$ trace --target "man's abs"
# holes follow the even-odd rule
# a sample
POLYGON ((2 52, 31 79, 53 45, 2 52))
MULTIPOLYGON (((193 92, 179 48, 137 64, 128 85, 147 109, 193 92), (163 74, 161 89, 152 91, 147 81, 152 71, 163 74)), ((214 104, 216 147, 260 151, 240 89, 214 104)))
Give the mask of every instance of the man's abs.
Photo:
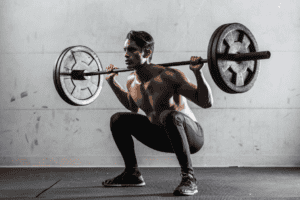
MULTIPOLYGON (((188 106, 187 104, 186 104, 184 109, 176 109, 176 107, 172 106, 168 107, 170 108, 166 108, 163 110, 154 110, 151 112, 146 113, 145 111, 145 113, 147 116, 150 122, 154 123, 155 124, 159 123, 160 114, 164 111, 167 110, 171 110, 178 111, 186 115, 192 119, 193 121, 197 122, 196 118, 192 111, 188 106)), ((170 105, 172 105, 171 103, 170 105)))

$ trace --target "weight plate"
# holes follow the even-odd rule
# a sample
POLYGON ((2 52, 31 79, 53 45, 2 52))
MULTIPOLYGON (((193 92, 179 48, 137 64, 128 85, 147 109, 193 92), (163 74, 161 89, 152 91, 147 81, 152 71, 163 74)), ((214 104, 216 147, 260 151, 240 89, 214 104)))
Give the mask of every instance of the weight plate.
MULTIPOLYGON (((60 64, 61 59, 65 53, 65 52, 71 48, 73 47, 69 47, 64 50, 62 52, 58 58, 54 67, 53 74, 53 78, 55 87, 59 95, 63 98, 61 94, 63 93, 62 89, 60 85, 59 80, 59 79, 55 77, 57 77, 56 73, 57 75, 56 69, 58 65, 59 62, 60 64)), ((71 102, 68 103, 71 104, 71 102)))
POLYGON ((245 61, 238 62, 218 59, 218 54, 234 54, 254 52, 258 52, 258 46, 256 41, 253 35, 248 28, 241 24, 237 23, 233 23, 221 27, 216 34, 211 45, 211 53, 208 59, 210 62, 209 68, 213 78, 219 88, 225 92, 230 93, 241 93, 246 92, 252 88, 258 76, 259 72, 259 60, 245 61))
POLYGON ((217 85, 218 86, 219 86, 218 81, 219 83, 217 72, 218 68, 214 67, 214 63, 212 57, 212 51, 214 42, 216 37, 222 28, 223 31, 224 27, 225 27, 229 25, 230 24, 225 24, 220 26, 214 31, 214 32, 211 37, 209 42, 207 54, 207 59, 210 73, 212 78, 217 85))
POLYGON ((57 91, 63 100, 72 105, 78 106, 82 106, 87 105, 91 103, 98 97, 100 93, 102 88, 103 80, 102 75, 86 76, 86 80, 76 80, 72 79, 71 75, 63 75, 60 73, 70 73, 74 70, 85 70, 85 72, 89 72, 102 71, 102 66, 100 60, 97 56, 96 53, 87 47, 83 46, 75 46, 67 48, 62 52, 57 60, 56 64, 54 68, 54 83, 57 91))

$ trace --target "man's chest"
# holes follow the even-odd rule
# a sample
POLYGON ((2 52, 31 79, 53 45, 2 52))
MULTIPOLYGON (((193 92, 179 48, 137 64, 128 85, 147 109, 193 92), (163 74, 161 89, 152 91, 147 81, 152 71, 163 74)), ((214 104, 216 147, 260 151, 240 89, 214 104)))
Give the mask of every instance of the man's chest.
POLYGON ((131 84, 129 90, 130 94, 134 101, 137 105, 138 106, 142 108, 144 106, 151 106, 153 109, 156 105, 169 102, 170 99, 173 95, 175 91, 173 85, 162 79, 160 75, 159 75, 144 83, 140 82, 135 78, 133 82, 131 84))

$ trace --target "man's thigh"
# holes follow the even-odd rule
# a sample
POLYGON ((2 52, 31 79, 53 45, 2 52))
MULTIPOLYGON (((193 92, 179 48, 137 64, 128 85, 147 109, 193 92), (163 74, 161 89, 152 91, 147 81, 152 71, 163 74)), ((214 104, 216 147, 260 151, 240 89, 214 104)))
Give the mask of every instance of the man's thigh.
POLYGON ((204 133, 202 128, 200 124, 194 121, 189 117, 185 115, 184 116, 185 120, 184 127, 186 135, 190 148, 190 153, 193 154, 197 152, 201 149, 204 144, 204 133))
POLYGON ((164 152, 168 152, 172 153, 173 151, 170 141, 162 126, 152 124, 146 116, 135 113, 124 112, 120 113, 116 113, 112 118, 113 123, 112 124, 112 131, 117 130, 122 134, 123 131, 125 135, 127 133, 133 136, 139 141, 150 148, 159 151, 164 152))
POLYGON ((198 123, 193 120, 187 115, 179 111, 170 110, 166 110, 161 113, 160 118, 160 123, 164 126, 166 131, 170 134, 185 134, 189 146, 191 154, 198 152, 202 147, 204 143, 203 131, 199 123, 198 123), (179 131, 182 127, 185 131, 179 131), (175 131, 178 130, 179 132, 175 131))
MULTIPOLYGON (((140 125, 143 126, 143 132, 136 132, 133 134, 137 140, 149 147, 158 151, 172 153, 174 153, 171 142, 165 129, 171 128, 170 125, 173 126, 172 129, 173 130, 176 125, 174 124, 157 125, 153 124, 149 121, 147 117, 143 116, 146 122, 140 125)), ((204 137, 203 130, 200 124, 194 121, 188 116, 180 112, 175 111, 184 116, 184 130, 189 146, 191 155, 197 152, 202 148, 204 142, 204 137)), ((171 131, 169 134, 175 134, 171 131)))

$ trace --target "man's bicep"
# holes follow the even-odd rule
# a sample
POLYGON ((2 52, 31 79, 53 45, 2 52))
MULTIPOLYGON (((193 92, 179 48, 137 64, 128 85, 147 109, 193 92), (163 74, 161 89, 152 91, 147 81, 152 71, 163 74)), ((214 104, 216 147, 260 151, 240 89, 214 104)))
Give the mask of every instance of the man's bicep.
POLYGON ((180 73, 178 73, 176 78, 178 82, 177 86, 177 90, 178 94, 183 96, 187 98, 189 100, 197 104, 198 95, 197 86, 191 82, 190 81, 182 72, 180 73))
POLYGON ((133 79, 129 77, 126 85, 127 89, 127 98, 130 106, 130 110, 133 112, 138 112, 139 108, 138 107, 131 96, 129 90, 130 92, 131 85, 134 80, 135 79, 133 79))
POLYGON ((177 90, 178 94, 181 95, 194 102, 195 101, 197 96, 196 97, 197 93, 197 87, 192 83, 185 82, 181 84, 180 85, 177 90))
POLYGON ((129 92, 128 93, 127 95, 130 107, 130 110, 133 112, 137 113, 139 110, 138 106, 136 104, 132 98, 129 92))

